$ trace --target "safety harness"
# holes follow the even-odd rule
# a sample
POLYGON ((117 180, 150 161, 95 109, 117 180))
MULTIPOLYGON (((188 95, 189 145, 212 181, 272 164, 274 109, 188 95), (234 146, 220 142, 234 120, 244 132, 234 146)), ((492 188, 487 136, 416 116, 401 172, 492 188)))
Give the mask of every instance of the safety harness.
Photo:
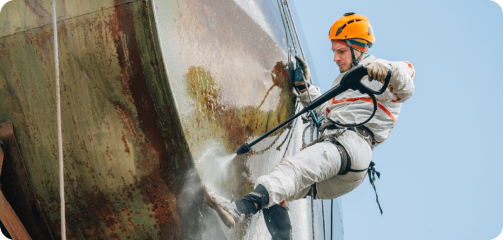
MULTIPOLYGON (((376 195, 376 201, 380 210, 381 216, 383 212, 379 202, 378 195, 374 184, 376 180, 375 176, 380 179, 380 172, 375 170, 375 163, 371 161, 368 168, 364 169, 351 169, 351 159, 348 153, 344 147, 337 139, 340 136, 347 130, 352 131, 356 133, 366 141, 369 145, 371 147, 374 141, 373 135, 371 131, 364 126, 360 126, 355 128, 341 128, 330 122, 323 122, 318 129, 321 134, 314 140, 308 145, 302 147, 301 150, 305 148, 313 145, 320 142, 329 141, 334 144, 337 148, 340 154, 341 158, 341 166, 337 175, 344 175, 350 172, 362 172, 367 171, 368 176, 371 184, 372 185, 376 195), (325 129, 340 130, 333 134, 325 135, 323 133, 325 129)), ((316 196, 316 184, 313 185, 314 196, 316 196)), ((311 191, 307 194, 310 195, 311 191)))

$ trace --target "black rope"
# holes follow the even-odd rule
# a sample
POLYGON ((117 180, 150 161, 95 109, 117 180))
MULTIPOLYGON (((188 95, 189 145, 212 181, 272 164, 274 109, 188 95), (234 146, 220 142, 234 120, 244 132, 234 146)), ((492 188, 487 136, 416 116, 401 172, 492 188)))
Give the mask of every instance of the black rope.
POLYGON ((369 166, 368 171, 369 180, 372 185, 376 195, 376 201, 379 207, 381 215, 383 214, 383 211, 380 205, 378 198, 378 196, 374 182, 375 182, 376 178, 375 177, 376 174, 379 179, 380 179, 380 172, 376 171, 374 165, 375 167, 375 164, 372 160, 369 166))
POLYGON ((331 240, 333 240, 333 209, 334 201, 332 198, 331 203, 331 217, 332 215, 331 220, 331 240))

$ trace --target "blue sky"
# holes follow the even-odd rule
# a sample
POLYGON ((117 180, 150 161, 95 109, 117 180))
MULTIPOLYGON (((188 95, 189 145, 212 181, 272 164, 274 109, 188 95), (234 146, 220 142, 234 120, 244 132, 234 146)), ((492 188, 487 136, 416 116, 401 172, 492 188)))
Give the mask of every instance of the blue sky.
POLYGON ((492 240, 501 233, 503 226, 503 159, 502 155, 503 131, 500 124, 503 120, 503 70, 502 62, 503 46, 503 10, 498 4, 490 0, 440 1, 425 0, 417 1, 379 0, 321 1, 289 0, 290 4, 295 6, 294 16, 298 27, 303 32, 301 39, 316 84, 326 91, 339 72, 333 60, 328 33, 332 24, 347 11, 368 16, 377 39, 370 52, 378 58, 394 61, 407 61, 413 64, 416 70, 414 96, 403 105, 401 114, 393 131, 386 142, 374 150, 373 159, 382 178, 376 182, 379 198, 385 214, 380 216, 372 187, 367 180, 357 189, 342 197, 344 233, 346 240, 375 239, 405 239, 410 240, 421 239, 492 240))

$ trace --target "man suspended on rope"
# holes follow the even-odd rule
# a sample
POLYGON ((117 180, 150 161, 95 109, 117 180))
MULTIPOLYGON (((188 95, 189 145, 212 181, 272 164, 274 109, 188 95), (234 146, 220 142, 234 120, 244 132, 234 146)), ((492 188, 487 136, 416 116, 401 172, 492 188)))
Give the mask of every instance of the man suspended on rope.
MULTIPOLYGON (((206 203, 217 212, 224 223, 231 228, 246 215, 263 211, 267 227, 274 239, 290 239, 291 225, 287 210, 290 202, 312 194, 317 199, 334 199, 352 191, 362 183, 368 171, 375 171, 371 162, 372 150, 387 139, 399 115, 402 104, 413 95, 414 88, 413 79, 415 73, 412 65, 407 62, 392 62, 376 58, 366 53, 375 40, 371 25, 366 17, 352 13, 346 13, 343 17, 337 20, 330 29, 329 36, 334 54, 334 60, 342 73, 333 82, 332 87, 336 86, 348 70, 358 65, 367 66, 369 76, 362 79, 364 84, 375 89, 381 88, 388 71, 392 72, 390 83, 386 91, 381 95, 377 95, 378 109, 374 117, 363 126, 355 128, 343 128, 333 123, 352 124, 364 121, 373 111, 372 98, 358 91, 348 90, 316 109, 317 116, 326 117, 319 129, 321 134, 313 144, 291 157, 286 157, 267 175, 259 177, 256 181, 256 188, 250 193, 240 200, 232 202, 214 193, 208 184, 205 184, 204 193, 206 203)), ((297 55, 297 65, 295 72, 295 85, 300 94, 298 96, 304 107, 322 94, 317 86, 306 84, 310 76, 307 64, 297 55)))

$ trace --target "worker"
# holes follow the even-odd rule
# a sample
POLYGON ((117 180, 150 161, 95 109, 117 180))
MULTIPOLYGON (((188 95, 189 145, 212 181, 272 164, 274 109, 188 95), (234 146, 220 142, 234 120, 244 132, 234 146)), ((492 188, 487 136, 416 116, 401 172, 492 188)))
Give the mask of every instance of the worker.
MULTIPOLYGON (((335 61, 341 72, 331 86, 336 86, 347 71, 358 65, 366 66, 369 75, 360 80, 363 84, 377 90, 383 86, 387 73, 391 70, 391 79, 388 87, 384 93, 377 96, 378 109, 374 117, 363 126, 352 128, 344 128, 337 124, 355 124, 365 121, 373 112, 373 103, 370 97, 357 91, 348 90, 316 108, 316 115, 326 117, 319 128, 320 134, 315 143, 292 156, 284 158, 268 175, 260 176, 256 181, 256 188, 239 201, 230 201, 216 194, 207 183, 204 187, 205 202, 218 213, 223 222, 230 228, 243 219, 245 215, 254 214, 262 210, 269 231, 274 239, 291 239, 291 225, 287 210, 290 202, 312 194, 315 199, 334 199, 352 191, 362 183, 371 163, 372 150, 387 139, 400 113, 402 104, 413 95, 414 87, 413 78, 415 74, 414 66, 407 62, 392 62, 376 58, 368 54, 368 50, 375 41, 373 30, 368 19, 364 16, 353 13, 347 13, 334 23, 329 32, 329 37, 335 61)), ((317 86, 307 84, 310 72, 308 66, 300 57, 296 56, 297 64, 295 71, 295 86, 300 93, 298 97, 304 107, 322 94, 317 86)))

